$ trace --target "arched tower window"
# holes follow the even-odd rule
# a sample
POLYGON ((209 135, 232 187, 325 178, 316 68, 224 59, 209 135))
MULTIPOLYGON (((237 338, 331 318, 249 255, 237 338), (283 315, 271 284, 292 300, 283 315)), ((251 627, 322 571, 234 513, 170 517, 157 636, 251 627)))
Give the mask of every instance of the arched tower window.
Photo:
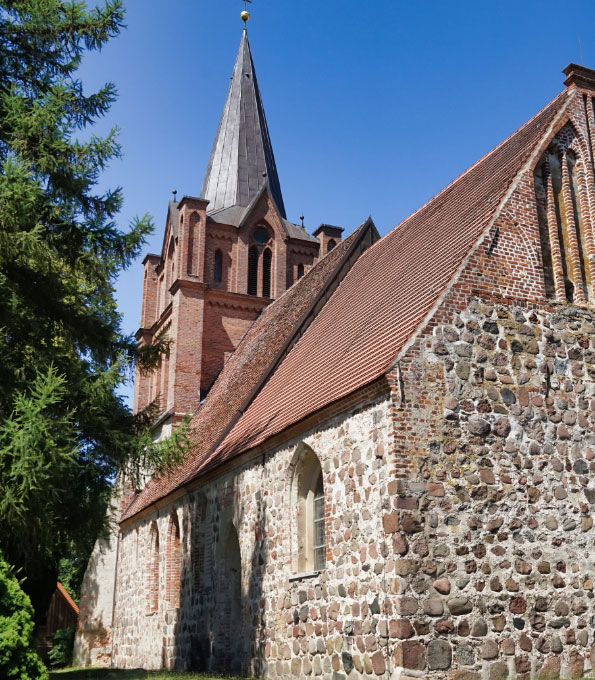
POLYGON ((154 521, 151 526, 150 535, 150 547, 148 559, 146 584, 147 592, 147 613, 153 613, 158 611, 159 597, 159 534, 157 526, 154 521))
POLYGON ((248 257, 248 295, 257 295, 258 277, 258 249, 253 245, 249 250, 248 257))
POLYGON ((262 296, 265 297, 271 297, 271 272, 272 254, 270 249, 266 248, 263 253, 263 273, 262 296))
POLYGON ((291 501, 293 509, 292 546, 294 571, 301 573, 311 571, 318 571, 325 568, 326 560, 325 501, 323 475, 319 460, 315 453, 308 447, 302 445, 298 451, 292 466, 291 501))
POLYGON ((330 239, 328 242, 327 248, 327 252, 329 252, 333 249, 334 249, 336 245, 336 241, 334 239, 330 239))
POLYGON ((166 585, 166 602, 171 607, 179 607, 180 600, 181 562, 181 548, 179 523, 177 513, 173 512, 170 518, 167 538, 166 585))
POLYGON ((302 278, 304 275, 304 265, 300 263, 297 268, 297 278, 298 280, 302 278))
POLYGON ((223 274, 223 263, 222 254, 221 250, 217 249, 214 254, 213 275, 213 279, 215 283, 221 283, 223 274))

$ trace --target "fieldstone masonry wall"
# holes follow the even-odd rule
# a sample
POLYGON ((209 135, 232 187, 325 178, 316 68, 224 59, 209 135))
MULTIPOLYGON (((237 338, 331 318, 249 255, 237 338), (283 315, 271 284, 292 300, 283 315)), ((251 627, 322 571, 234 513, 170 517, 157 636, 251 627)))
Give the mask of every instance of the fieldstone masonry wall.
POLYGON ((319 677, 327 679, 385 677, 391 662, 390 639, 395 640, 394 622, 389 625, 385 612, 394 610, 395 563, 384 540, 382 507, 387 505, 390 429, 390 401, 385 397, 316 428, 225 473, 178 501, 125 528, 121 538, 115 618, 113 664, 118 667, 187 668, 242 672, 274 678, 319 677), (290 505, 293 467, 308 446, 320 458, 325 488, 327 569, 319 573, 295 574, 291 552, 296 549, 296 512, 290 505), (180 608, 171 608, 164 599, 169 567, 164 547, 171 515, 176 512, 181 530, 182 568, 180 608), (156 525, 160 535, 160 591, 158 612, 148 612, 146 602, 146 565, 150 564, 151 526, 156 525))
POLYGON ((475 300, 449 325, 437 326, 414 346, 400 367, 403 395, 394 415, 398 513, 391 520, 402 593, 396 607, 402 618, 393 623, 401 641, 395 653, 394 663, 408 675, 465 680, 542 677, 579 677, 593 666, 595 618, 594 588, 595 562, 593 519, 595 496, 595 313, 584 309, 563 306, 545 311, 475 300), (420 434, 419 439, 398 437, 400 423, 420 434))

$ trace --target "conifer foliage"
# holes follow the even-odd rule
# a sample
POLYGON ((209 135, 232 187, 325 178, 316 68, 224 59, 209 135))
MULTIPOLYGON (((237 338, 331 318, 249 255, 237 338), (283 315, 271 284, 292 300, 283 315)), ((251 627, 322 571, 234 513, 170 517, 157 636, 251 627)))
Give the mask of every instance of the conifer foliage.
POLYGON ((180 453, 180 446, 151 447, 145 418, 134 418, 115 390, 130 375, 135 343, 122 334, 114 297, 115 277, 134 260, 152 226, 147 216, 121 231, 115 220, 122 202, 122 190, 99 191, 100 173, 120 152, 115 130, 101 138, 89 131, 93 122, 107 113, 115 97, 115 87, 110 82, 96 93, 86 93, 76 73, 86 50, 97 50, 123 29, 124 12, 121 0, 108 0, 99 8, 77 0, 0 0, 0 549, 25 578, 24 586, 40 616, 54 588, 60 559, 69 556, 83 565, 103 522, 111 482, 121 466, 168 466, 180 453))
POLYGON ((13 572, 0 554, 0 677, 9 680, 47 680, 48 676, 47 671, 38 656, 32 648, 32 641, 34 629, 33 616, 33 610, 30 600, 21 588, 19 583, 13 572))

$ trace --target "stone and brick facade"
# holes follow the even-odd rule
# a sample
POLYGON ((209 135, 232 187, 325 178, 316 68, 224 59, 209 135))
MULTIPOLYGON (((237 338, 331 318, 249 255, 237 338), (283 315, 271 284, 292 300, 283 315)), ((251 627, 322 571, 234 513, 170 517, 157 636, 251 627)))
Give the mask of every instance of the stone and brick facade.
MULTIPOLYGON (((140 494, 126 498, 102 566, 95 555, 87 574, 77 649, 84 662, 96 660, 99 652, 115 667, 202 669, 271 678, 488 680, 587 676, 595 660, 595 318, 593 276, 595 269, 595 72, 571 64, 564 91, 530 121, 380 241, 370 221, 342 242, 340 229, 323 224, 312 237, 299 239, 281 214, 275 188, 266 187, 244 211, 246 221, 214 222, 205 199, 185 199, 171 208, 162 256, 147 258, 141 340, 148 343, 170 323, 172 340, 165 406, 175 414, 195 411, 192 454, 171 477, 152 479, 140 494), (271 238, 257 246, 272 249, 271 295, 263 299, 261 270, 256 296, 248 293, 250 236, 261 226, 271 238), (169 300, 155 292, 174 261, 169 300), (211 281, 217 248, 223 253, 220 281, 211 281), (322 540, 324 563, 313 569, 312 552, 322 540), (291 269, 310 252, 302 279, 291 269), (98 644, 92 636, 94 620, 106 631, 98 644), (170 223, 175 210, 181 218, 176 228, 170 223)), ((148 375, 137 382, 137 409, 155 397, 148 375)))

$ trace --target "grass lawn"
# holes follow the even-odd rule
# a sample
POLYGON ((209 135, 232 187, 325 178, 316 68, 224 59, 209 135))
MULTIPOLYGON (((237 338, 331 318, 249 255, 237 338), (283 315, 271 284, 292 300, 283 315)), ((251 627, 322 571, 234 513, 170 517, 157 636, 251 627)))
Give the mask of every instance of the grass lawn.
MULTIPOLYGON (((156 671, 153 672, 140 669, 136 670, 120 670, 101 668, 92 669, 92 668, 69 668, 56 671, 50 671, 50 680, 138 680, 142 679, 151 680, 217 680, 223 676, 217 676, 189 673, 183 673, 156 671)), ((235 680, 228 676, 224 676, 229 680, 235 680)))

